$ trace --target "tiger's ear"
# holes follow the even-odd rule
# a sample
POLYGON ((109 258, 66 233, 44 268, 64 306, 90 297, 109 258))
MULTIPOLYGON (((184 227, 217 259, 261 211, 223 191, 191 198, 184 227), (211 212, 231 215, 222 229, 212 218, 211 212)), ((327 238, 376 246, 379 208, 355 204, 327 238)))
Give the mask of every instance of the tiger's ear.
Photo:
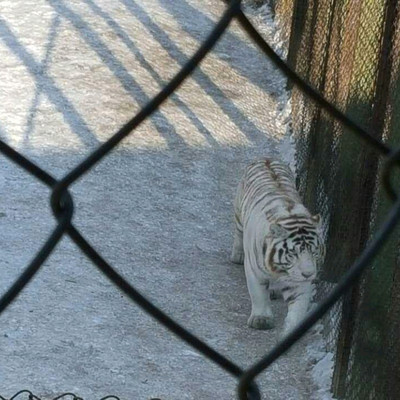
POLYGON ((322 219, 320 214, 317 214, 311 217, 313 221, 319 229, 320 228, 322 227, 322 219))
POLYGON ((269 231, 269 236, 273 237, 274 238, 282 238, 288 235, 286 234, 288 233, 286 229, 280 225, 276 223, 272 223, 270 226, 269 231))

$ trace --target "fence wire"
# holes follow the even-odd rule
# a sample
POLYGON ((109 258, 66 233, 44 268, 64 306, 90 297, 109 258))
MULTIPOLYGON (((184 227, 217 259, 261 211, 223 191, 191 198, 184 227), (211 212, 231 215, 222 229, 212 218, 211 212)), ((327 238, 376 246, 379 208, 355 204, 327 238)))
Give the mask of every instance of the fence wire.
MULTIPOLYGON (((310 82, 331 102, 348 115, 370 128, 375 137, 395 147, 399 144, 399 99, 400 5, 397 0, 367 1, 313 0, 278 0, 275 9, 283 25, 291 28, 288 61, 303 78, 310 82)), ((292 94, 292 116, 296 150, 299 187, 307 205, 314 210, 318 209, 329 223, 327 230, 327 258, 320 275, 321 281, 318 287, 318 298, 324 298, 375 233, 392 202, 387 197, 395 198, 392 191, 383 190, 382 183, 388 184, 387 177, 382 177, 383 162, 379 154, 350 135, 346 126, 334 119, 299 89, 295 87, 292 94)), ((400 389, 398 384, 400 349, 392 338, 398 336, 399 309, 398 282, 399 229, 397 229, 361 280, 330 312, 324 319, 324 330, 328 350, 335 354, 333 390, 336 397, 350 399, 390 400, 400 398, 400 389)))
MULTIPOLYGON (((21 390, 8 399, 7 399, 0 395, 0 400, 21 400, 25 399, 32 400, 41 400, 41 398, 35 395, 35 394, 28 390, 21 390)), ((83 400, 82 398, 78 396, 73 393, 65 393, 63 394, 53 398, 52 400, 83 400)), ((117 396, 111 395, 102 398, 99 400, 120 400, 117 396)), ((149 400, 159 400, 161 399, 153 398, 149 400)))
MULTIPOLYGON (((189 61, 156 97, 152 99, 145 107, 116 133, 63 178, 59 181, 20 154, 4 142, 0 140, 0 152, 46 185, 52 189, 50 204, 57 222, 56 227, 46 242, 22 274, 0 299, 0 314, 15 299, 41 267, 64 235, 68 235, 78 247, 94 264, 105 275, 135 303, 171 331, 238 380, 238 396, 240 400, 254 400, 262 398, 253 379, 268 367, 306 333, 308 329, 327 313, 358 280, 365 269, 372 261, 400 220, 400 203, 392 182, 392 174, 400 158, 400 151, 388 146, 373 133, 360 126, 319 93, 320 88, 318 84, 312 87, 280 58, 265 41, 242 12, 240 6, 242 0, 231 0, 221 18, 207 38, 189 61), (155 306, 112 268, 81 234, 71 222, 74 211, 74 203, 68 189, 90 169, 115 148, 121 140, 128 135, 166 100, 191 73, 216 43, 235 17, 251 38, 274 64, 283 71, 296 87, 315 102, 315 113, 323 110, 354 134, 385 157, 385 161, 382 165, 383 180, 382 187, 392 198, 391 210, 380 219, 380 227, 375 230, 375 235, 351 267, 346 270, 331 291, 294 331, 254 365, 245 370, 188 331, 155 306)), ((321 49, 322 44, 316 46, 321 49)), ((331 5, 325 9, 330 10, 331 5)))

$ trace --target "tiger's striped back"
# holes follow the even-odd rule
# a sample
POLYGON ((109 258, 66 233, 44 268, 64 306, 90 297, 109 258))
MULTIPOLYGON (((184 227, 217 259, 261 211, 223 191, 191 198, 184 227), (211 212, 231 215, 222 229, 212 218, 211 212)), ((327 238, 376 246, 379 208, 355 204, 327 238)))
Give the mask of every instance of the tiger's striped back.
POLYGON ((235 203, 236 220, 243 225, 247 222, 252 214, 262 212, 272 223, 279 216, 284 217, 296 213, 304 213, 310 215, 307 209, 302 205, 300 197, 296 189, 294 175, 288 166, 278 161, 266 159, 254 162, 247 167, 239 186, 235 203))

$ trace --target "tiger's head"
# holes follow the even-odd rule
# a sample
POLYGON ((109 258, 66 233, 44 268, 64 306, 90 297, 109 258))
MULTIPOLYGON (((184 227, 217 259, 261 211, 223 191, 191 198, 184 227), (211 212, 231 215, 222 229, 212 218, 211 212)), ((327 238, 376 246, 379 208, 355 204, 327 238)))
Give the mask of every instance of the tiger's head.
POLYGON ((321 219, 319 215, 313 216, 302 216, 290 216, 279 220, 269 225, 269 230, 264 242, 264 265, 268 272, 277 278, 282 277, 286 277, 296 281, 310 281, 316 278, 318 267, 322 264, 325 254, 325 247, 322 236, 321 219))

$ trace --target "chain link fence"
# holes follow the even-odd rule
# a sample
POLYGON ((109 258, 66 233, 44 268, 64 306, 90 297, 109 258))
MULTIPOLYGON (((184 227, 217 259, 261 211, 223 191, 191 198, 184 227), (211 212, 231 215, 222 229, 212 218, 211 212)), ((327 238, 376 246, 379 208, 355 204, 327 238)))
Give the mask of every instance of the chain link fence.
MULTIPOLYGON (((400 111, 399 61, 400 41, 399 17, 400 3, 396 0, 343 1, 339 0, 276 0, 275 5, 276 16, 286 34, 289 50, 288 61, 297 73, 322 93, 324 97, 361 125, 370 129, 374 137, 392 145, 399 145, 400 111)), ((381 177, 382 164, 378 153, 358 139, 295 86, 292 95, 292 123, 297 153, 297 167, 299 186, 307 204, 312 210, 321 212, 328 222, 326 229, 328 243, 326 260, 318 290, 318 299, 324 298, 369 241, 390 206, 386 193, 381 189, 381 177)), ((398 228, 364 277, 324 319, 327 349, 335 353, 335 368, 333 380, 333 392, 339 398, 355 400, 387 400, 400 398, 400 346, 398 340, 400 317, 398 258, 398 239, 400 232, 398 228)))
POLYGON ((64 235, 68 235, 99 270, 135 303, 184 341, 238 380, 238 395, 241 400, 261 399, 254 379, 306 333, 308 329, 331 310, 325 319, 333 322, 332 337, 338 341, 335 377, 335 392, 356 399, 399 399, 399 344, 395 334, 399 326, 399 274, 396 268, 398 235, 389 236, 400 220, 400 203, 393 189, 391 173, 400 156, 400 151, 392 151, 388 144, 398 146, 396 135, 397 117, 396 113, 398 76, 395 56, 398 40, 398 6, 396 2, 315 0, 286 2, 281 8, 293 6, 291 28, 289 60, 296 69, 297 74, 283 62, 257 32, 240 9, 240 0, 232 0, 218 23, 190 60, 163 90, 106 142, 59 181, 4 142, 0 140, 0 152, 43 183, 52 189, 50 204, 58 224, 46 242, 22 274, 0 299, 0 314, 6 309, 38 271, 64 235), (151 303, 104 260, 73 224, 74 204, 68 189, 112 150, 170 96, 207 54, 223 33, 233 18, 237 20, 257 45, 296 85, 293 94, 293 128, 297 138, 299 185, 310 208, 321 211, 329 223, 326 229, 328 241, 327 264, 321 275, 320 303, 292 333, 255 364, 245 370, 188 331, 151 303), (350 291, 372 260, 373 264, 363 281, 350 291), (377 151, 389 157, 383 165, 377 151), (376 179, 381 168, 385 182, 376 179), (373 258, 384 244, 384 249, 378 258, 373 258), (302 80, 311 81, 316 91, 302 80), (337 315, 342 309, 342 319, 332 318, 337 315), (341 305, 337 302, 347 292, 341 305), (306 92, 316 103, 305 97, 306 92), (352 119, 339 111, 345 111, 352 119), (322 92, 328 101, 317 92, 322 92))

